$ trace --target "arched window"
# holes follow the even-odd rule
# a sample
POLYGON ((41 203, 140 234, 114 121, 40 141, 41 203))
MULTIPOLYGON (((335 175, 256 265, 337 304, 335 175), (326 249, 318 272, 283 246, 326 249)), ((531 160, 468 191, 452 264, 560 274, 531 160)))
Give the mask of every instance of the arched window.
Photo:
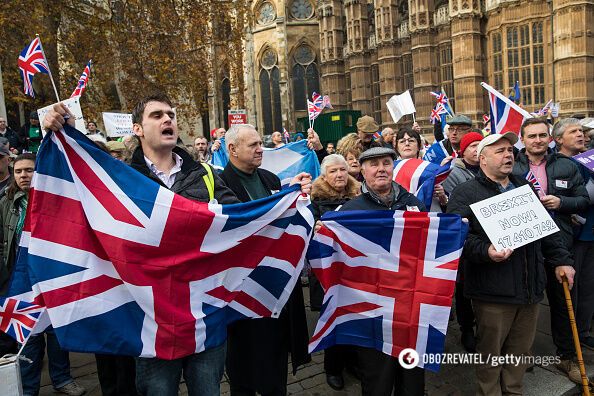
POLYGON ((228 113, 230 106, 230 98, 231 86, 229 78, 225 77, 222 82, 221 90, 222 96, 223 115, 224 119, 224 125, 225 129, 229 129, 228 113))
POLYGON ((292 76, 294 106, 296 111, 303 110, 307 110, 306 97, 310 98, 313 92, 319 92, 319 73, 315 62, 316 56, 311 47, 305 44, 301 44, 295 51, 293 57, 292 76))
POLYGON ((259 76, 260 83, 261 110, 263 117, 265 134, 271 134, 273 131, 282 129, 281 99, 280 92, 280 73, 277 65, 277 57, 275 51, 269 48, 265 50, 260 61, 261 69, 259 76))

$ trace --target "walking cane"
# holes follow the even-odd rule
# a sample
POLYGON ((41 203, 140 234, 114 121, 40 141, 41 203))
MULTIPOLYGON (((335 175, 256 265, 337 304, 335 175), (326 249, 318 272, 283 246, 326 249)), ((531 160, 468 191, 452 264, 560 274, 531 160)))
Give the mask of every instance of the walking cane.
POLYGON ((574 344, 576 351, 578 363, 582 381, 583 395, 590 396, 589 383, 588 377, 587 377, 583 359, 582 352, 579 340, 575 318, 569 289, 568 280, 564 272, 560 273, 562 280, 563 286, 572 332, 574 344))

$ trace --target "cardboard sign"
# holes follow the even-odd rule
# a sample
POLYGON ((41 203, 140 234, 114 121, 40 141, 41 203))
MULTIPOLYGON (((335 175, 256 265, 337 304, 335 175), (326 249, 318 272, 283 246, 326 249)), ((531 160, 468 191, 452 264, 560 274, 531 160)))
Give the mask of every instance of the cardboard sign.
MULTIPOLYGON (((75 116, 75 128, 80 131, 84 133, 86 132, 85 123, 80 105, 80 97, 74 97, 62 101, 61 103, 65 104, 68 108, 75 116)), ((43 122, 46 115, 49 111, 54 105, 53 104, 37 110, 39 120, 41 126, 43 126, 43 122)), ((46 132, 43 132, 44 137, 46 132)))
POLYGON ((506 248, 515 249, 557 232, 559 229, 536 195, 528 184, 471 205, 470 207, 498 252, 506 248))
POLYGON ((587 168, 591 171, 594 172, 594 148, 583 153, 577 155, 573 157, 576 160, 587 168))
POLYGON ((229 125, 243 124, 247 124, 247 113, 245 109, 240 109, 238 110, 229 110, 228 113, 228 117, 229 125))
POLYGON ((552 103, 550 108, 551 110, 551 116, 555 118, 559 118, 560 104, 559 102, 555 102, 553 103, 552 103))
POLYGON ((117 137, 129 135, 133 133, 132 128, 133 124, 132 119, 132 114, 120 113, 109 113, 105 112, 102 113, 105 129, 107 136, 112 137, 117 137))

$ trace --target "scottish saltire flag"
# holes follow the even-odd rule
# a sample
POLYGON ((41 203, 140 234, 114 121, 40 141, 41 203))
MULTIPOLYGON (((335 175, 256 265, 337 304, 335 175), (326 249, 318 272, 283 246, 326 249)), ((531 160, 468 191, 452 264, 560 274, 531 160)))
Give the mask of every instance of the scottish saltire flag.
POLYGON ((420 159, 407 159, 394 162, 393 180, 399 184, 408 191, 416 196, 419 200, 425 204, 426 208, 430 208, 432 202, 434 189, 435 185, 444 181, 450 173, 453 165, 453 161, 449 161, 446 165, 441 166, 431 162, 420 159))
POLYGON ((310 174, 313 180, 319 176, 320 172, 320 165, 316 153, 307 147, 307 140, 301 140, 301 141, 289 143, 279 148, 268 149, 264 149, 261 168, 265 169, 275 174, 280 178, 282 187, 288 185, 293 177, 302 172, 306 172, 310 174))
POLYGON ((220 138, 220 146, 218 150, 212 152, 211 158, 209 162, 213 167, 219 171, 223 170, 227 164, 229 160, 229 155, 226 146, 224 138, 220 138))
POLYGON ((48 74, 49 72, 49 68, 42 49, 40 38, 36 37, 31 43, 22 50, 18 59, 18 67, 24 83, 24 93, 33 97, 35 97, 33 86, 33 77, 37 72, 48 74))
MULTIPOLYGON (((192 201, 177 195, 105 153, 79 131, 65 125, 65 131, 46 135, 40 149, 31 188, 27 215, 17 261, 18 273, 28 275, 32 288, 30 303, 45 306, 61 346, 67 350, 171 359, 179 358, 217 346, 225 341, 227 325, 240 318, 278 317, 299 277, 313 223, 308 198, 302 198, 297 186, 267 198, 243 204, 228 205, 210 204, 192 201)), ((23 286, 13 279, 9 292, 23 286)))
MULTIPOLYGON (((311 353, 338 344, 348 344, 373 348, 395 357, 405 348, 413 348, 421 355, 420 364, 422 368, 422 354, 438 354, 443 352, 458 264, 468 226, 456 215, 421 212, 385 211, 346 211, 342 212, 327 212, 322 218, 324 225, 314 236, 308 248, 307 257, 325 292, 324 300, 317 325, 309 347, 311 353)), ((437 372, 437 364, 423 366, 437 372)))
MULTIPOLYGON (((444 145, 445 139, 444 140, 433 143, 426 151, 423 157, 423 160, 431 162, 435 164, 440 165, 443 160, 450 155, 444 145)), ((455 158, 458 155, 454 152, 451 156, 455 158)))
POLYGON ((85 67, 83 72, 81 75, 77 84, 77 86, 71 96, 71 98, 77 96, 81 96, 86 88, 90 74, 91 67, 92 63, 92 60, 89 60, 89 61, 85 67))
POLYGON ((19 343, 24 344, 33 331, 45 308, 39 305, 12 298, 0 298, 0 331, 12 337, 19 343))

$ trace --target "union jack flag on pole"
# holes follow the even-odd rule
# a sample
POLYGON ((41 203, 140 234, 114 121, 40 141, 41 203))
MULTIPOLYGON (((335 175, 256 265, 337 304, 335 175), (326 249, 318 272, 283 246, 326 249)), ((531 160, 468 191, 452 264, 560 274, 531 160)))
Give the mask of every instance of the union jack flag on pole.
POLYGON ((430 118, 430 122, 433 124, 441 120, 441 116, 445 114, 447 114, 447 112, 443 104, 441 103, 437 103, 434 109, 432 109, 430 118))
POLYGON ((419 200, 425 204, 426 208, 430 208, 432 203, 434 189, 435 185, 441 183, 448 177, 453 165, 453 160, 442 166, 438 164, 417 158, 399 160, 394 162, 393 180, 399 184, 408 191, 416 196, 419 200))
POLYGON ((243 318, 278 317, 300 275, 313 221, 308 199, 301 198, 298 185, 266 198, 244 204, 222 205, 192 201, 177 195, 105 153, 79 131, 65 125, 64 131, 47 134, 42 143, 31 187, 27 214, 9 296, 29 295, 29 302, 46 307, 49 318, 62 347, 74 351, 176 359, 220 345, 225 341, 227 324, 243 318))
POLYGON ((521 126, 526 118, 533 118, 530 114, 508 98, 486 83, 482 82, 481 84, 487 91, 489 96, 491 129, 491 133, 500 133, 513 132, 519 135, 521 126))
POLYGON ((316 119, 321 113, 323 109, 321 106, 311 101, 307 100, 309 121, 312 121, 316 119))
POLYGON ((84 92, 88 83, 88 80, 90 76, 91 67, 92 63, 92 60, 89 60, 89 61, 85 67, 83 72, 81 75, 77 84, 77 86, 71 96, 71 98, 77 96, 81 96, 84 92))
MULTIPOLYGON (((423 354, 439 354, 443 352, 459 259, 467 231, 467 225, 456 215, 421 212, 384 211, 327 212, 322 218, 324 226, 316 233, 309 246, 307 257, 325 292, 323 304, 315 331, 310 341, 310 352, 321 350, 336 344, 349 344, 376 349, 396 358, 404 348, 413 348, 420 354, 420 367, 423 367, 423 354)), ((435 371, 440 367, 436 364, 426 364, 423 368, 435 371)))
POLYGON ((33 78, 35 74, 39 72, 42 73, 49 74, 49 68, 44 54, 42 48, 40 38, 36 37, 33 41, 22 50, 18 59, 18 67, 24 83, 24 93, 32 97, 35 97, 33 86, 33 78))
POLYGON ((0 298, 0 331, 14 338, 19 344, 24 344, 33 331, 45 308, 39 305, 30 303, 12 298, 0 298))

